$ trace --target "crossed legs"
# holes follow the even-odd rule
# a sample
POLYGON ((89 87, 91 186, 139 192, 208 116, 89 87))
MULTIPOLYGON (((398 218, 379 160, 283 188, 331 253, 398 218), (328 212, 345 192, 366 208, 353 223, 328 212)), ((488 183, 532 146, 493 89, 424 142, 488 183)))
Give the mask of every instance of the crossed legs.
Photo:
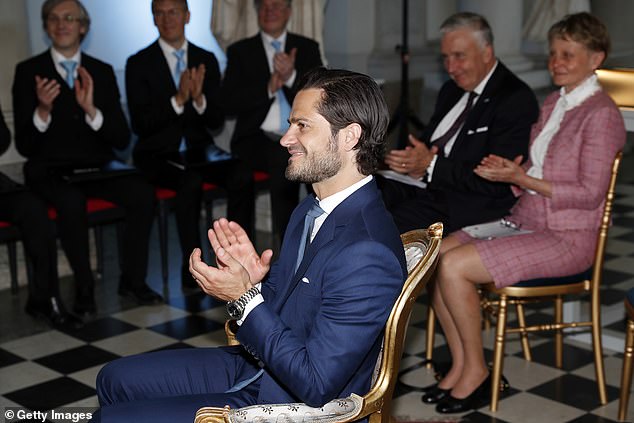
POLYGON ((460 399, 468 397, 486 379, 489 373, 485 362, 482 343, 480 301, 477 289, 478 284, 490 282, 492 278, 484 266, 475 247, 470 244, 461 244, 456 237, 449 236, 443 242, 441 249, 441 257, 435 281, 432 286, 432 305, 445 335, 452 357, 452 367, 437 386, 442 389, 451 390, 451 396, 460 399))

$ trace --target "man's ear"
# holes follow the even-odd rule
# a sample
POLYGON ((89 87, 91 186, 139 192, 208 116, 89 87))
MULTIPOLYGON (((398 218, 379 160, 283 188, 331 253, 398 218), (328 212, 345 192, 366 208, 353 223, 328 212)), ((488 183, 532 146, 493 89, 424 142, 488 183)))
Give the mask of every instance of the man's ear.
POLYGON ((351 123, 340 131, 340 134, 343 135, 343 146, 346 151, 350 151, 354 149, 358 142, 362 134, 362 130, 361 126, 357 123, 351 123))

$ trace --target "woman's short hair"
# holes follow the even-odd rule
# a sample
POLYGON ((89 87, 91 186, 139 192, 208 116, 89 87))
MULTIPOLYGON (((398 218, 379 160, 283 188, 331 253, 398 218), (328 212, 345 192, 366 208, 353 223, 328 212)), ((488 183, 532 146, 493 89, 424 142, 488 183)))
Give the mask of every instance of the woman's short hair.
POLYGON ((91 20, 87 10, 82 3, 78 0, 47 0, 42 4, 41 15, 43 27, 46 32, 47 28, 47 24, 48 18, 53 9, 60 4, 67 1, 73 1, 78 7, 80 11, 79 19, 80 24, 87 30, 82 34, 81 39, 89 32, 91 20))
POLYGON ((554 38, 558 38, 577 42, 583 45, 588 49, 595 52, 603 52, 607 58, 611 46, 610 37, 606 26, 595 16, 586 12, 571 14, 567 15, 562 19, 551 27, 548 33, 548 41, 552 42, 554 38))
POLYGON ((299 90, 314 89, 322 90, 321 100, 317 107, 317 111, 330 123, 332 136, 336 137, 340 130, 354 123, 360 125, 362 133, 358 142, 354 149, 358 150, 356 156, 357 168, 361 174, 368 175, 376 171, 378 164, 383 157, 385 149, 385 137, 389 119, 389 112, 383 95, 377 83, 370 77, 366 75, 341 69, 328 69, 321 67, 307 72, 299 83, 299 90))

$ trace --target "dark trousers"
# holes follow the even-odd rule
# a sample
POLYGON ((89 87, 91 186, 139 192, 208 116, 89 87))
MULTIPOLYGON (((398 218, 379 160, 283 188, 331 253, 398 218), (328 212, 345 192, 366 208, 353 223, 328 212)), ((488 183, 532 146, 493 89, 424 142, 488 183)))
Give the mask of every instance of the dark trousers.
POLYGON ((169 350, 121 358, 110 363, 101 370, 97 378, 97 393, 102 407, 94 418, 93 422, 124 422, 151 423, 192 422, 198 408, 209 406, 238 408, 255 404, 259 389, 259 380, 234 393, 224 392, 241 380, 247 380, 260 369, 245 359, 243 355, 224 348, 194 348, 190 349, 169 350))
POLYGON ((437 222, 442 222, 444 226, 443 233, 448 234, 459 228, 452 228, 446 201, 442 193, 432 190, 419 188, 389 179, 377 175, 376 178, 378 186, 382 193, 383 199, 389 212, 392 214, 394 221, 400 233, 404 233, 410 230, 417 229, 426 228, 430 225, 437 222))
POLYGON ((27 190, 0 194, 0 220, 8 221, 19 228, 24 246, 29 259, 33 265, 33 277, 29 279, 29 299, 38 302, 44 301, 48 298, 59 295, 59 285, 57 269, 57 260, 56 243, 52 225, 48 217, 46 204, 39 198, 27 190))
POLYGON ((275 140, 268 137, 261 131, 253 135, 238 137, 232 143, 232 152, 243 160, 254 170, 266 172, 270 175, 269 186, 271 205, 273 232, 282 239, 291 214, 299 202, 299 183, 290 181, 285 177, 285 172, 290 156, 286 148, 282 147, 279 142, 279 138, 275 140))
POLYGON ((183 266, 188 266, 189 257, 194 248, 200 248, 201 242, 199 224, 202 195, 202 182, 211 182, 227 190, 227 218, 240 224, 251 237, 254 232, 254 186, 252 174, 244 163, 237 161, 227 161, 214 163, 208 166, 194 168, 183 170, 168 163, 163 159, 151 158, 136 158, 135 163, 154 184, 176 191, 174 210, 183 258, 183 266))
POLYGON ((89 197, 98 197, 112 202, 124 209, 125 214, 121 256, 121 283, 129 287, 137 287, 145 283, 147 272, 149 239, 154 213, 154 192, 152 186, 146 182, 142 175, 127 175, 74 183, 69 183, 59 176, 55 176, 46 165, 29 161, 24 167, 25 181, 30 188, 58 210, 57 225, 59 238, 75 276, 78 292, 83 295, 92 295, 94 281, 89 262, 89 249, 88 218, 86 210, 86 202, 89 197))

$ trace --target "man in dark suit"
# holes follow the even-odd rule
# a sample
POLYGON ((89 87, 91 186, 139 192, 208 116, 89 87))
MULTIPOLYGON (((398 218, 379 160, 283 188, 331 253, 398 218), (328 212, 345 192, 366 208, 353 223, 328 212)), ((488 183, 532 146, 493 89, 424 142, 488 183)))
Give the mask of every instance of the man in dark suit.
POLYGON ((102 410, 96 421, 142 421, 165 422, 192 420, 198 408, 207 405, 238 407, 255 404, 302 402, 316 408, 335 398, 368 391, 381 345, 382 333, 389 313, 407 275, 403 247, 371 175, 382 156, 384 137, 389 118, 385 102, 378 86, 370 77, 346 71, 320 69, 307 73, 294 102, 288 130, 280 142, 290 156, 286 176, 292 180, 312 184, 315 195, 309 195, 293 212, 281 249, 280 258, 268 271, 273 251, 268 250, 259 255, 241 226, 223 219, 215 222, 210 234, 210 241, 217 257, 217 269, 202 262, 200 249, 195 250, 190 259, 190 269, 205 293, 228 302, 227 309, 240 327, 236 335, 243 346, 166 351, 119 359, 106 366, 98 376, 97 389, 102 410))
POLYGON ((161 297, 146 285, 148 245, 154 210, 153 188, 139 175, 121 175, 94 180, 71 183, 65 179, 62 168, 103 167, 116 159, 112 148, 124 148, 129 142, 129 129, 119 101, 119 92, 111 66, 81 52, 79 44, 89 29, 90 19, 83 5, 78 0, 46 0, 42 7, 43 24, 52 43, 50 49, 17 65, 13 87, 13 98, 15 117, 16 145, 19 152, 28 159, 24 167, 26 185, 57 209, 58 217, 56 222, 60 239, 74 273, 76 284, 75 312, 82 314, 94 314, 96 310, 94 298, 94 280, 91 272, 88 251, 88 220, 86 210, 86 197, 100 197, 113 202, 125 209, 125 226, 121 252, 122 264, 119 294, 132 296, 139 304, 152 304, 163 301, 161 297))
POLYGON ((182 284, 187 287, 197 287, 188 270, 188 258, 191 251, 201 245, 199 226, 203 181, 213 182, 225 188, 228 195, 228 218, 239 222, 249 234, 253 234, 254 218, 254 193, 252 173, 245 164, 237 160, 217 162, 206 166, 181 169, 173 166, 165 158, 165 154, 188 150, 203 149, 214 142, 210 130, 219 128, 224 123, 224 114, 218 103, 219 97, 220 73, 217 61, 213 54, 196 46, 185 38, 185 25, 189 22, 190 14, 186 0, 152 0, 152 11, 155 23, 160 35, 158 40, 129 58, 126 67, 126 87, 132 127, 139 138, 134 150, 135 163, 149 178, 152 183, 176 190, 175 213, 183 259, 181 276, 182 284))
MULTIPOLYGON (((42 318, 55 328, 68 329, 77 329, 83 326, 82 320, 67 312, 59 293, 59 283, 57 271, 57 249, 52 226, 49 220, 45 203, 22 186, 0 172, 0 220, 8 221, 19 228, 22 241, 29 259, 33 266, 33 275, 28 281, 29 296, 26 303, 25 312, 35 317, 42 318)), ((9 148, 11 136, 0 109, 0 156, 9 148)))
POLYGON ((224 104, 228 115, 235 115, 237 119, 231 145, 232 151, 249 164, 252 169, 266 172, 270 175, 269 184, 273 231, 281 240, 291 214, 299 200, 299 183, 287 180, 284 176, 288 158, 285 150, 278 144, 288 125, 288 114, 297 90, 297 81, 306 71, 322 65, 318 44, 312 40, 286 31, 286 27, 291 14, 291 0, 255 0, 257 10, 260 33, 252 37, 236 42, 227 49, 227 65, 222 88, 224 104))
POLYGON ((494 220, 507 214, 515 200, 508 184, 486 181, 472 171, 485 156, 493 154, 512 159, 527 152, 530 129, 538 114, 537 102, 530 88, 513 74, 495 57, 492 32, 486 20, 479 15, 464 12, 450 16, 441 27, 441 49, 445 68, 451 78, 441 88, 431 120, 419 139, 410 136, 410 145, 403 150, 392 150, 386 156, 385 162, 391 171, 382 172, 386 178, 378 178, 386 204, 401 232, 423 227, 442 220, 448 233, 468 225, 494 220), (395 174, 402 178, 398 181, 394 178, 395 174))

